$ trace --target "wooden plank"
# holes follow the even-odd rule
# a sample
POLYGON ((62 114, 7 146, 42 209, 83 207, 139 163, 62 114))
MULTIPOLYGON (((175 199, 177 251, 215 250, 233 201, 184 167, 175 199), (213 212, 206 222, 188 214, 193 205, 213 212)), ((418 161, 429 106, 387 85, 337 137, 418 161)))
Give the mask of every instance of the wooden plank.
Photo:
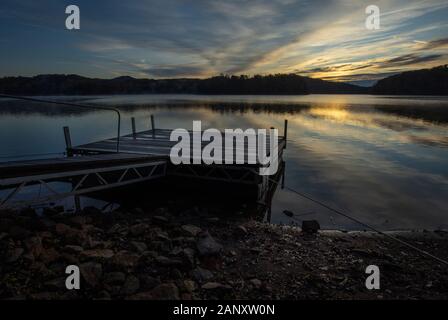
MULTIPOLYGON (((133 133, 120 137, 120 153, 156 156, 162 156, 169 157, 172 147, 178 143, 178 141, 170 141, 171 129, 157 129, 153 130, 148 130, 136 133, 133 133)), ((248 143, 248 139, 244 139, 242 149, 236 142, 234 137, 229 138, 222 131, 222 154, 224 155, 229 152, 233 152, 233 158, 236 159, 235 153, 244 152, 245 163, 247 163, 249 157, 255 157, 258 162, 257 155, 258 150, 254 147, 249 147, 248 143)), ((116 138, 111 138, 82 145, 72 148, 76 152, 89 152, 112 153, 116 151, 116 138)), ((282 154, 282 150, 285 146, 284 136, 278 136, 278 143, 279 148, 278 152, 280 156, 282 154)), ((266 135, 266 149, 269 156, 270 144, 270 136, 266 135)), ((211 142, 206 141, 201 141, 201 148, 203 148, 211 142)), ((193 131, 190 130, 190 146, 193 146, 192 141, 193 131)), ((258 135, 252 136, 252 138, 258 139, 258 135)), ((190 159, 194 159, 192 153, 190 159)))

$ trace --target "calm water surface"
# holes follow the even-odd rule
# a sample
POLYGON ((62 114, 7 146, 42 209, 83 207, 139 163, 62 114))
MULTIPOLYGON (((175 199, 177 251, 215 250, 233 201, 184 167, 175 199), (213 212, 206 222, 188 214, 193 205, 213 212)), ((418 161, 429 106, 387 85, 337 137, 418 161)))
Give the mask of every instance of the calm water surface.
MULTIPOLYGON (((75 97, 52 97, 52 99, 71 100, 84 103, 119 107, 123 112, 122 133, 128 133, 131 129, 130 117, 136 117, 137 128, 141 130, 149 128, 149 115, 154 113, 157 128, 191 128, 193 120, 202 120, 203 127, 224 128, 268 128, 273 126, 282 130, 285 117, 289 120, 288 147, 285 153, 286 169, 286 185, 306 193, 381 229, 448 229, 448 97, 398 97, 346 95, 267 96, 130 95, 125 96, 75 97)), ((116 119, 113 113, 105 111, 88 111, 48 105, 0 100, 0 161, 14 160, 20 156, 47 153, 60 153, 64 151, 63 126, 70 126, 73 144, 80 144, 116 135, 116 119)), ((271 221, 275 223, 300 223, 300 219, 318 219, 324 228, 360 229, 356 225, 285 190, 277 190, 273 200, 271 221), (292 221, 281 212, 286 209, 299 215, 292 221)))

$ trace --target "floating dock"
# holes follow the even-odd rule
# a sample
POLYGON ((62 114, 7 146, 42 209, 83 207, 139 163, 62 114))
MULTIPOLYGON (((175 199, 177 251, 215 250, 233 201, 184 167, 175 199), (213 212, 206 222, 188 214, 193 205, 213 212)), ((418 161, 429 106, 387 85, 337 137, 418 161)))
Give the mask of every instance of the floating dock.
MULTIPOLYGON (((272 192, 272 180, 278 178, 283 166, 282 155, 286 145, 287 121, 285 120, 284 136, 278 136, 278 148, 279 172, 273 177, 259 175, 258 170, 263 165, 259 163, 251 164, 246 163, 229 165, 223 164, 189 164, 173 165, 170 160, 170 149, 178 142, 170 140, 171 129, 154 129, 154 117, 151 117, 152 129, 140 132, 135 131, 135 119, 132 119, 132 134, 125 135, 77 146, 72 145, 69 128, 64 127, 67 157, 63 158, 40 160, 19 161, 0 163, 0 190, 8 191, 0 199, 0 207, 17 207, 51 201, 71 196, 77 196, 89 193, 170 176, 188 179, 199 179, 249 185, 258 189, 258 202, 267 203, 266 197, 272 192), (23 199, 17 196, 28 187, 38 185, 48 191, 32 199, 23 199), (54 182, 63 182, 72 187, 61 190, 53 186, 54 182)), ((245 141, 245 160, 250 153, 257 151, 249 149, 245 141)), ((232 142, 233 155, 237 150, 232 142)), ((266 140, 269 149, 269 134, 266 140)), ((191 141, 193 132, 189 130, 191 141)), ((223 155, 226 147, 223 142, 223 155)), ((226 139, 223 133, 222 142, 226 139)), ((202 146, 210 143, 205 141, 202 146)))

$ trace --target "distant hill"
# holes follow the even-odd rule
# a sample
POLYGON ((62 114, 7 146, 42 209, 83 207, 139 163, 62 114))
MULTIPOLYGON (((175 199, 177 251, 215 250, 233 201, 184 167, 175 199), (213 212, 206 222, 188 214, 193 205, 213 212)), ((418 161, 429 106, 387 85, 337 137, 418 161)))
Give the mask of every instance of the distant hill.
POLYGON ((0 92, 5 94, 20 95, 85 95, 108 94, 132 94, 155 93, 183 93, 190 92, 196 86, 196 80, 192 79, 157 80, 145 79, 137 79, 130 77, 120 77, 112 79, 95 79, 74 75, 40 75, 33 77, 10 77, 0 78, 0 92))
POLYGON ((78 75, 64 75, 55 74, 51 75, 40 75, 33 77, 8 77, 0 78, 0 93, 15 95, 88 95, 111 94, 137 94, 170 93, 215 94, 275 94, 296 95, 314 93, 366 93, 366 88, 344 83, 332 82, 309 78, 293 74, 281 74, 261 76, 257 75, 250 77, 244 75, 238 76, 218 76, 206 79, 137 79, 126 76, 110 79, 100 79, 83 77, 78 75))
POLYGON ((434 68, 405 72, 379 80, 373 87, 363 87, 341 82, 334 82, 301 76, 295 74, 257 75, 250 77, 244 75, 238 76, 230 76, 224 75, 203 79, 190 79, 186 78, 172 79, 138 79, 127 76, 110 79, 89 78, 76 75, 63 75, 59 74, 41 75, 30 77, 8 77, 0 78, 0 93, 15 95, 86 95, 131 94, 180 93, 193 94, 247 94, 258 95, 267 94, 290 95, 313 94, 366 94, 413 95, 448 95, 448 64, 434 68))
POLYGON ((406 72, 388 77, 378 81, 371 89, 371 93, 376 94, 401 95, 448 95, 448 64, 433 68, 406 72))
POLYGON ((309 92, 315 94, 359 94, 368 93, 369 89, 368 87, 363 87, 346 83, 341 82, 337 82, 325 81, 320 79, 304 77, 309 92))

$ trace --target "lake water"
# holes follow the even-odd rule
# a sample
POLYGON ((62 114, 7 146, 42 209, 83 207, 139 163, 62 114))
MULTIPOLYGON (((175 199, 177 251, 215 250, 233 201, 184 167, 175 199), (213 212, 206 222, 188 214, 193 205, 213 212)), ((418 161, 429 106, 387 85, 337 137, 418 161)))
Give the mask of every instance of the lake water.
MULTIPOLYGON (((277 127, 282 132, 284 118, 289 120, 288 145, 284 157, 286 164, 286 185, 309 195, 383 230, 402 229, 448 229, 448 97, 394 97, 359 95, 258 96, 134 95, 124 96, 74 97, 45 97, 83 103, 119 107, 122 111, 122 134, 131 132, 131 117, 135 117, 138 130, 148 129, 150 125, 149 116, 154 113, 158 128, 191 128, 193 120, 202 120, 202 128, 262 128, 277 127)), ((116 136, 116 115, 107 111, 89 111, 1 99, 0 104, 0 161, 28 158, 61 156, 65 147, 62 126, 70 126, 73 145, 116 136)), ((277 190, 272 203, 271 222, 289 224, 305 219, 318 219, 324 228, 359 229, 357 225, 285 190, 277 190), (292 211, 298 216, 293 220, 283 214, 284 209, 292 211)))

